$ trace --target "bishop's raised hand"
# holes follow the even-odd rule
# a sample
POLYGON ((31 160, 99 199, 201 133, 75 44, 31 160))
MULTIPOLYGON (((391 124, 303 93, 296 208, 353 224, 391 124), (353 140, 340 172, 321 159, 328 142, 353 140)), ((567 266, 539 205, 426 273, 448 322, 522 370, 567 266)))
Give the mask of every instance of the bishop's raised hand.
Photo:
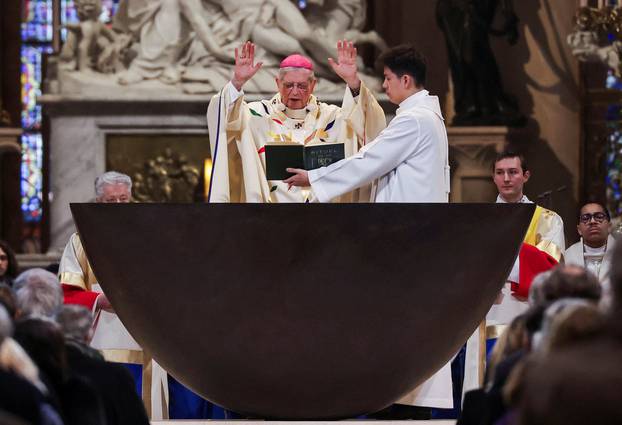
POLYGON ((329 58, 328 61, 334 72, 347 83, 350 88, 354 90, 359 90, 361 82, 358 75, 357 57, 358 57, 357 49, 353 43, 346 40, 339 40, 337 45, 338 58, 336 62, 333 58, 329 58))
POLYGON ((238 91, 242 90, 243 85, 253 77, 259 70, 264 63, 260 62, 255 64, 255 46, 252 42, 248 41, 239 48, 235 48, 235 58, 234 75, 231 81, 232 83, 238 91))

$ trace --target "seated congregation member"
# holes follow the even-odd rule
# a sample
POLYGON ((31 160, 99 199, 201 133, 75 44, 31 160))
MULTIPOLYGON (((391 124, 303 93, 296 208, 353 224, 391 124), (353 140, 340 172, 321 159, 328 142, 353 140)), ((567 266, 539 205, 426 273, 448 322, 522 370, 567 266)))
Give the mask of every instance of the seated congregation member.
POLYGON ((622 344, 603 340, 597 342, 579 343, 539 358, 534 358, 524 367, 523 388, 517 404, 517 419, 515 423, 522 425, 582 425, 586 424, 615 425, 622 423, 622 370, 619 359, 622 358, 622 344))
MULTIPOLYGON (((268 181, 266 175, 265 145, 270 142, 306 145, 327 143, 343 143, 346 156, 354 155, 369 141, 373 139, 387 125, 384 112, 372 94, 360 80, 357 63, 357 50, 352 42, 340 41, 337 46, 338 60, 329 60, 333 70, 347 85, 341 107, 320 102, 313 94, 317 82, 311 60, 300 55, 292 55, 282 60, 276 83, 278 92, 273 98, 250 103, 245 102, 243 87, 261 69, 262 63, 255 63, 255 45, 249 42, 236 50, 234 74, 231 80, 210 102, 207 115, 213 166, 213 176, 209 202, 305 202, 309 200, 309 192, 300 188, 290 188, 281 181, 268 181)), ((369 193, 360 192, 341 198, 343 202, 368 201, 369 193)))
POLYGON ((534 293, 531 297, 533 307, 547 307, 558 300, 566 298, 574 298, 583 299, 595 303, 600 301, 602 294, 602 288, 595 275, 590 272, 583 267, 574 265, 558 265, 548 276, 545 280, 533 289, 534 293))
MULTIPOLYGON (((11 336, 6 336, 2 344, 0 344, 0 368, 12 372, 28 381, 43 393, 47 391, 44 385, 39 378, 39 372, 36 366, 23 349, 11 336)), ((0 283, 0 306, 4 307, 9 315, 10 320, 13 321, 17 319, 17 303, 14 292, 6 285, 0 283)))
POLYGON ((136 393, 132 376, 122 365, 106 362, 98 351, 89 346, 92 335, 92 327, 93 317, 89 310, 81 306, 75 305, 64 305, 56 318, 64 334, 69 374, 86 379, 98 392, 102 399, 107 425, 131 425, 150 424, 141 400, 136 393))
POLYGON ((309 171, 290 169, 296 175, 285 181, 292 187, 310 187, 319 202, 328 202, 336 197, 379 179, 373 190, 373 202, 429 202, 448 203, 449 190, 448 139, 438 98, 430 95, 425 88, 427 66, 424 57, 410 45, 402 45, 388 50, 378 59, 384 70, 383 88, 392 103, 399 106, 396 116, 382 132, 356 154, 329 166, 309 171))
MULTIPOLYGON (((14 338, 36 365, 39 372, 39 378, 43 384, 44 400, 45 404, 51 408, 52 415, 56 412, 61 415, 63 421, 66 425, 70 423, 78 423, 81 416, 72 422, 72 414, 78 411, 70 401, 67 392, 73 388, 67 384, 65 353, 63 336, 54 318, 62 306, 62 291, 55 275, 42 269, 29 269, 18 276, 14 283, 17 309, 14 338)), ((93 389, 84 387, 78 382, 78 393, 83 394, 87 400, 93 401, 95 407, 94 416, 96 420, 100 407, 93 389)))
POLYGON ((15 294, 12 288, 6 284, 0 282, 0 305, 4 306, 9 314, 13 320, 16 318, 17 309, 16 305, 15 294))
MULTIPOLYGON (((603 315, 595 309, 593 299, 591 304, 566 307, 551 322, 549 335, 543 340, 542 349, 547 351, 543 355, 531 358, 524 368, 521 378, 521 390, 515 404, 517 413, 517 423, 527 425, 534 424, 567 425, 592 423, 605 425, 622 423, 622 396, 620 390, 622 383, 622 369, 619 365, 619 360, 622 356, 622 334, 620 325, 622 290, 621 280, 622 272, 622 252, 618 247, 614 252, 611 274, 613 303, 610 310, 603 315)), ((583 293, 590 292, 585 285, 583 293)))
MULTIPOLYGON (((17 418, 22 419, 26 423, 39 425, 43 423, 42 418, 41 406, 43 401, 43 397, 40 391, 25 378, 14 371, 11 366, 6 364, 5 360, 6 354, 0 357, 0 412, 6 412, 17 418)), ((4 349, 7 339, 11 337, 13 330, 13 326, 12 319, 4 307, 0 304, 0 351, 4 351, 4 349)), ((0 418, 0 423, 4 423, 1 417, 0 418)))
POLYGON ((13 282, 17 275, 19 268, 19 266, 13 250, 7 242, 0 240, 0 283, 7 284, 10 288, 13 284, 13 282))
POLYGON ((17 307, 17 317, 20 319, 34 317, 39 317, 52 319, 58 312, 63 302, 63 294, 56 276, 48 271, 34 267, 20 274, 15 281, 14 288, 17 307))
MULTIPOLYGON (((546 345, 542 343, 543 335, 550 333, 549 324, 554 313, 562 311, 555 306, 550 312, 548 308, 553 305, 563 305, 578 304, 596 306, 600 299, 601 289, 596 277, 582 267, 560 265, 551 271, 544 273, 544 280, 539 276, 535 279, 536 283, 531 288, 529 310, 515 317, 509 326, 500 337, 495 346, 486 372, 487 380, 484 390, 474 390, 465 396, 465 419, 458 422, 460 424, 494 424, 502 418, 514 415, 515 401, 521 397, 523 374, 532 353, 540 353, 546 345), (470 400, 474 400, 473 394, 479 395, 477 407, 480 413, 476 413, 473 405, 466 405, 470 400), (469 421, 465 420, 468 414, 469 421)), ((599 325, 593 321, 585 324, 585 328, 577 330, 577 334, 582 333, 582 338, 588 338, 597 334, 599 325)))
POLYGON ((594 302, 586 300, 574 298, 566 298, 557 301, 549 306, 544 313, 542 324, 541 338, 539 342, 538 350, 541 355, 546 356, 556 351, 583 341, 588 341, 602 334, 605 324, 605 317, 594 302))
MULTIPOLYGON (((447 136, 438 98, 430 95, 424 87, 426 79, 426 61, 412 46, 404 45, 390 49, 378 59, 384 66, 385 80, 383 86, 392 103, 401 105, 396 117, 376 139, 361 149, 357 154, 329 166, 310 171, 289 169, 295 176, 285 181, 293 187, 310 186, 318 201, 326 202, 373 181, 379 179, 375 192, 374 202, 448 202, 449 187, 448 148, 447 136)), ((430 418, 430 411, 410 407, 453 408, 452 380, 450 362, 439 371, 411 393, 398 400, 397 404, 374 416, 380 419, 430 418)))
MULTIPOLYGON (((551 350, 547 355, 536 358, 526 366, 523 378, 523 389, 517 402, 517 423, 523 425, 540 424, 563 425, 586 424, 622 424, 622 394, 619 389, 622 384, 622 369, 619 362, 622 357, 622 280, 622 248, 618 245, 613 251, 610 274, 612 306, 605 312, 604 330, 598 336, 590 335, 589 341, 580 340, 570 344, 567 338, 563 337, 563 348, 551 350)), ((593 320, 588 324, 584 319, 577 324, 581 330, 597 333, 600 325, 598 316, 592 311, 593 320)), ((584 286, 582 293, 595 293, 597 289, 584 286)), ((549 346, 556 342, 551 340, 549 346)))
POLYGON ((23 347, 39 368, 42 377, 49 391, 49 400, 52 406, 60 413, 64 425, 77 424, 105 425, 105 420, 102 401, 95 388, 79 377, 73 377, 69 375, 66 362, 66 354, 63 335, 58 324, 49 318, 33 317, 16 320, 14 339, 23 347))

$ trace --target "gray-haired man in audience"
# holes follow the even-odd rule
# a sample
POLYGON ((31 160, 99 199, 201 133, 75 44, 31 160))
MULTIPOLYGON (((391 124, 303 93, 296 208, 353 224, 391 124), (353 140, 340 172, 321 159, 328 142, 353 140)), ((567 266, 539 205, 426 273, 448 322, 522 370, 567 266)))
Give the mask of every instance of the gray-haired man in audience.
POLYGON ((19 317, 36 317, 53 318, 62 305, 63 297, 58 278, 52 273, 39 268, 35 268, 26 271, 20 274, 15 281, 14 285, 18 314, 19 317))

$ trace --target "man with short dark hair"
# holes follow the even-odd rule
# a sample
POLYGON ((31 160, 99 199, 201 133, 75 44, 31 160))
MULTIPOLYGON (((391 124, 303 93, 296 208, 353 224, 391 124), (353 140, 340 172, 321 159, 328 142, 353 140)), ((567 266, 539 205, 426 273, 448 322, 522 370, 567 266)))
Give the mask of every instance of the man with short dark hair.
MULTIPOLYGON (((565 241, 563 221, 559 215, 550 210, 537 206, 530 225, 524 240, 524 244, 511 272, 507 279, 510 285, 504 289, 505 300, 502 304, 491 311, 493 318, 501 323, 509 323, 514 317, 527 309, 526 299, 533 276, 548 269, 563 258, 565 249, 565 241), (514 296, 521 299, 514 302, 514 296)), ((520 154, 510 150, 506 150, 497 155, 493 167, 493 180, 499 192, 496 203, 533 203, 524 194, 524 186, 531 176, 524 157, 520 154)))
POLYGON ((448 202, 449 189, 448 140, 438 98, 430 95, 424 87, 426 76, 426 64, 424 59, 411 45, 401 45, 388 50, 378 59, 384 68, 384 89, 391 102, 400 106, 388 127, 379 134, 377 138, 351 157, 328 166, 309 171, 294 169, 288 169, 294 176, 284 181, 291 186, 310 186, 319 202, 327 202, 336 197, 378 179, 372 202, 448 202))
POLYGON ((569 247, 566 251, 565 260, 566 264, 575 264, 586 268, 596 275, 601 283, 608 280, 609 272, 611 265, 611 255, 615 244, 615 240, 609 233, 611 225, 609 212, 601 203, 591 202, 584 205, 580 210, 577 230, 582 239, 569 247))
MULTIPOLYGON (((311 171, 287 169, 297 175, 284 181, 292 186, 310 186, 319 202, 328 202, 334 198, 378 179, 374 187, 374 202, 431 202, 448 203, 449 186, 448 141, 438 98, 424 89, 426 74, 426 64, 424 59, 412 46, 402 45, 389 50, 380 57, 379 62, 384 65, 384 79, 383 87, 392 103, 400 105, 395 118, 377 138, 351 157, 328 166, 311 171)), ((383 411, 379 419, 424 419, 416 409, 410 409, 409 406, 447 408, 453 408, 452 384, 450 364, 448 363, 418 388, 405 396, 387 412, 383 411)))

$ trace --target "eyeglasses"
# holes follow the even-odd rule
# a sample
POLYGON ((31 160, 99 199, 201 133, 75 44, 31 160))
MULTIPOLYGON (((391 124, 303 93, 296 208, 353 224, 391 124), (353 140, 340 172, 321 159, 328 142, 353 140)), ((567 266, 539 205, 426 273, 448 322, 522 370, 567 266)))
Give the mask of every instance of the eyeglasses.
POLYGON ((587 213, 580 215, 579 219, 581 223, 585 224, 589 223, 593 218, 596 223, 602 223, 609 218, 607 216, 605 213, 601 212, 597 212, 592 214, 588 213, 587 213))
POLYGON ((286 90, 291 91, 296 87, 301 91, 305 92, 309 90, 309 84, 307 83, 301 83, 283 82, 283 86, 284 86, 286 90))
POLYGON ((0 255, 0 261, 6 261, 8 260, 8 256, 6 255, 0 255))

